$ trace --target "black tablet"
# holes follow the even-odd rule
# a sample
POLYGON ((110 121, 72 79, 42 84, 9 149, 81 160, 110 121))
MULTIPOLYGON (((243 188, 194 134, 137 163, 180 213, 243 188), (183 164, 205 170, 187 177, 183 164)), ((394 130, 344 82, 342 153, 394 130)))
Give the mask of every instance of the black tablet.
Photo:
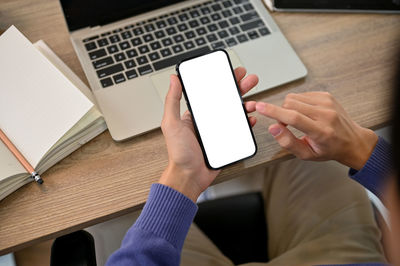
POLYGON ((280 10, 307 11, 316 11, 320 10, 329 11, 350 11, 373 12, 400 12, 400 0, 274 0, 273 3, 275 9, 279 11, 280 10))

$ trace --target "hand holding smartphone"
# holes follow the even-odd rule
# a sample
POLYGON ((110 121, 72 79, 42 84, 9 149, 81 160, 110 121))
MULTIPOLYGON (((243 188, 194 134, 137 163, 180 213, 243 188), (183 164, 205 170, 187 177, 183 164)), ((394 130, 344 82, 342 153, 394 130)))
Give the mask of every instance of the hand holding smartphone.
POLYGON ((205 160, 207 166, 212 169, 218 169, 231 164, 256 155, 257 148, 254 136, 245 109, 229 58, 228 54, 223 50, 217 50, 208 54, 185 60, 177 65, 177 71, 183 87, 183 93, 187 103, 189 111, 191 112, 194 125, 205 160))

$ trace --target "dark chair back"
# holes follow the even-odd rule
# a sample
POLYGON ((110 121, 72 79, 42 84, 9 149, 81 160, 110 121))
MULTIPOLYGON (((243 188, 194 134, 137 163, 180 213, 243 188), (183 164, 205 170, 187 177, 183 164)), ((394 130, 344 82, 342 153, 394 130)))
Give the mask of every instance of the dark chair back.
POLYGON ((226 256, 231 259, 234 264, 239 264, 251 262, 268 262, 267 233, 263 199, 261 193, 251 193, 247 194, 239 195, 204 202, 199 204, 199 209, 194 221, 198 226, 213 242, 222 252, 226 256))

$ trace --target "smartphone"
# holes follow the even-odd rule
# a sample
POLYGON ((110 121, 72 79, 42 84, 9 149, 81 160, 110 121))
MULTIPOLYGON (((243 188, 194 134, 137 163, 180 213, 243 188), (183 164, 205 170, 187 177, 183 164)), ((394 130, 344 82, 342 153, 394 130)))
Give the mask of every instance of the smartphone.
POLYGON ((216 50, 207 54, 187 59, 179 63, 176 68, 179 77, 183 87, 183 92, 188 108, 191 113, 194 125, 204 156, 207 167, 211 169, 218 169, 253 156, 257 153, 257 147, 251 127, 228 54, 225 50, 216 50))

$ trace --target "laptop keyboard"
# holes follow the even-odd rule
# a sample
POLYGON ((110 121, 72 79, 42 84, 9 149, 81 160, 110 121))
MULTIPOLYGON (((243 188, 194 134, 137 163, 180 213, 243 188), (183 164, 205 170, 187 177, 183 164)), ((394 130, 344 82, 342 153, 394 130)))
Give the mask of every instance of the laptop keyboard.
POLYGON ((209 52, 215 49, 230 47, 270 34, 269 31, 249 0, 217 0, 203 3, 130 25, 84 39, 83 42, 103 88, 117 84, 175 65, 183 59, 209 52))

